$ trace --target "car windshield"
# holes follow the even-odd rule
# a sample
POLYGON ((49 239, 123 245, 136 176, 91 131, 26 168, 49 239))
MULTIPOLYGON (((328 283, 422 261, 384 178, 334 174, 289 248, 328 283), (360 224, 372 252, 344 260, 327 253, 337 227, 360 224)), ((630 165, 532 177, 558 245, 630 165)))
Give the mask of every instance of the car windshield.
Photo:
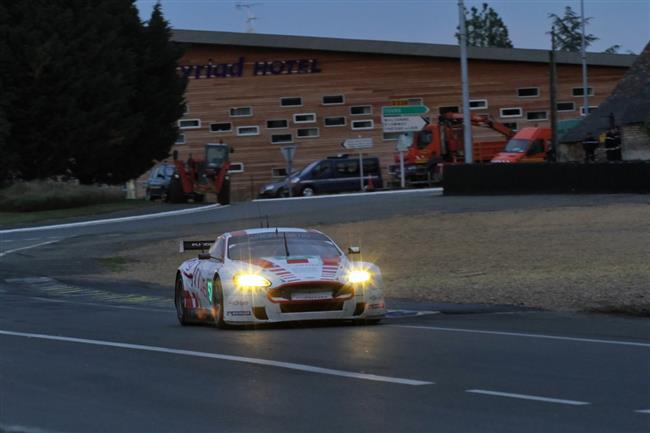
POLYGON ((167 166, 163 166, 160 173, 164 175, 166 177, 172 177, 175 171, 175 167, 171 165, 165 165, 167 166))
POLYGON ((520 153, 526 152, 529 142, 528 140, 518 139, 511 139, 507 144, 505 150, 505 152, 509 152, 520 153))
POLYGON ((329 238, 319 233, 307 232, 268 232, 263 233, 230 237, 228 248, 228 258, 232 260, 247 261, 254 259, 266 257, 309 256, 331 257, 340 256, 340 251, 329 238))

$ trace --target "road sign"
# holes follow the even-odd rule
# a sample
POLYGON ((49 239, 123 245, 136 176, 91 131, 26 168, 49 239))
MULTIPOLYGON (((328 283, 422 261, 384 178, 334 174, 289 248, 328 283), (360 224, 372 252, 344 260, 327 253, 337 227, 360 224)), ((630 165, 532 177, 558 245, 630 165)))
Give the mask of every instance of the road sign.
POLYGON ((291 161, 294 159, 296 148, 298 146, 293 145, 295 146, 282 146, 281 149, 282 154, 286 162, 287 161, 291 161))
POLYGON ((428 123, 422 116, 395 116, 393 117, 382 117, 383 132, 397 132, 420 131, 428 123))
POLYGON ((342 146, 346 149, 365 149, 373 147, 373 143, 372 138, 357 138, 355 139, 347 139, 343 142, 342 146))
POLYGON ((382 107, 382 117, 390 117, 395 116, 399 117, 408 116, 420 116, 429 112, 429 107, 422 105, 409 105, 405 106, 386 106, 382 107))
POLYGON ((412 142, 412 135, 407 133, 408 132, 403 132, 405 133, 400 134, 396 146, 396 150, 401 152, 405 151, 411 146, 412 142))

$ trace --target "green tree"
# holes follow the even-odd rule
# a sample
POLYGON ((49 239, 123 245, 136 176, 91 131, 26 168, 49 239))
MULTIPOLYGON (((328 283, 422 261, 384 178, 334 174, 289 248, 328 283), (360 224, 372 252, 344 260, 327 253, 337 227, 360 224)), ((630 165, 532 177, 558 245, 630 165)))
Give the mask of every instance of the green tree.
MULTIPOLYGON (((566 6, 563 17, 553 13, 548 14, 548 17, 552 19, 552 24, 555 28, 556 32, 556 46, 559 51, 568 51, 575 52, 581 50, 581 18, 570 6, 566 6)), ((592 34, 585 34, 585 46, 587 47, 598 38, 592 34)), ((585 19, 585 27, 591 20, 590 16, 585 19)))
MULTIPOLYGON (((512 48, 513 46, 508 34, 508 29, 496 11, 486 3, 483 3, 480 11, 474 6, 470 7, 469 15, 465 10, 466 19, 467 41, 468 46, 483 47, 497 47, 512 48)), ((460 41, 460 35, 457 31, 456 36, 460 41)))
POLYGON ((621 47, 620 45, 616 44, 615 44, 604 50, 603 53, 608 54, 617 54, 621 47))

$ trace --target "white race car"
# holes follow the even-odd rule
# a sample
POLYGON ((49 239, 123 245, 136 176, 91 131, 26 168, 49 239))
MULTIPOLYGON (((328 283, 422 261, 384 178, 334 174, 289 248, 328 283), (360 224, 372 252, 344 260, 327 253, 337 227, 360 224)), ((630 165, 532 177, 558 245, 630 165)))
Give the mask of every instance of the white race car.
MULTIPOLYGON (((356 320, 367 323, 377 323, 385 314, 385 308, 380 269, 372 263, 350 260, 331 239, 319 231, 294 228, 268 228, 237 231, 220 235, 215 242, 188 241, 181 243, 181 249, 197 249, 209 247, 209 251, 182 263, 178 269, 175 282, 175 305, 178 319, 182 325, 198 321, 210 321, 219 326, 288 321, 346 319, 356 320)), ((358 247, 350 247, 349 253, 359 253, 358 247)))

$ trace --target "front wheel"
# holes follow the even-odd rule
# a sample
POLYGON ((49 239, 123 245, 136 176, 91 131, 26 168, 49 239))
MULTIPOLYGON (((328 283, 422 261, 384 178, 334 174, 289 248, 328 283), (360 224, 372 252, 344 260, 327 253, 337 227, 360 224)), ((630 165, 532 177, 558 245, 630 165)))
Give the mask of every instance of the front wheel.
POLYGON ((175 295, 174 297, 177 316, 178 321, 181 325, 185 326, 189 324, 189 313, 184 305, 184 290, 182 278, 180 274, 176 276, 175 289, 175 295))
POLYGON ((301 192, 301 195, 307 197, 315 195, 316 193, 315 189, 311 186, 307 186, 303 188, 301 192))
POLYGON ((223 329, 227 327, 224 318, 224 308, 223 291, 220 279, 218 276, 213 279, 212 304, 212 314, 214 323, 218 328, 223 329))

